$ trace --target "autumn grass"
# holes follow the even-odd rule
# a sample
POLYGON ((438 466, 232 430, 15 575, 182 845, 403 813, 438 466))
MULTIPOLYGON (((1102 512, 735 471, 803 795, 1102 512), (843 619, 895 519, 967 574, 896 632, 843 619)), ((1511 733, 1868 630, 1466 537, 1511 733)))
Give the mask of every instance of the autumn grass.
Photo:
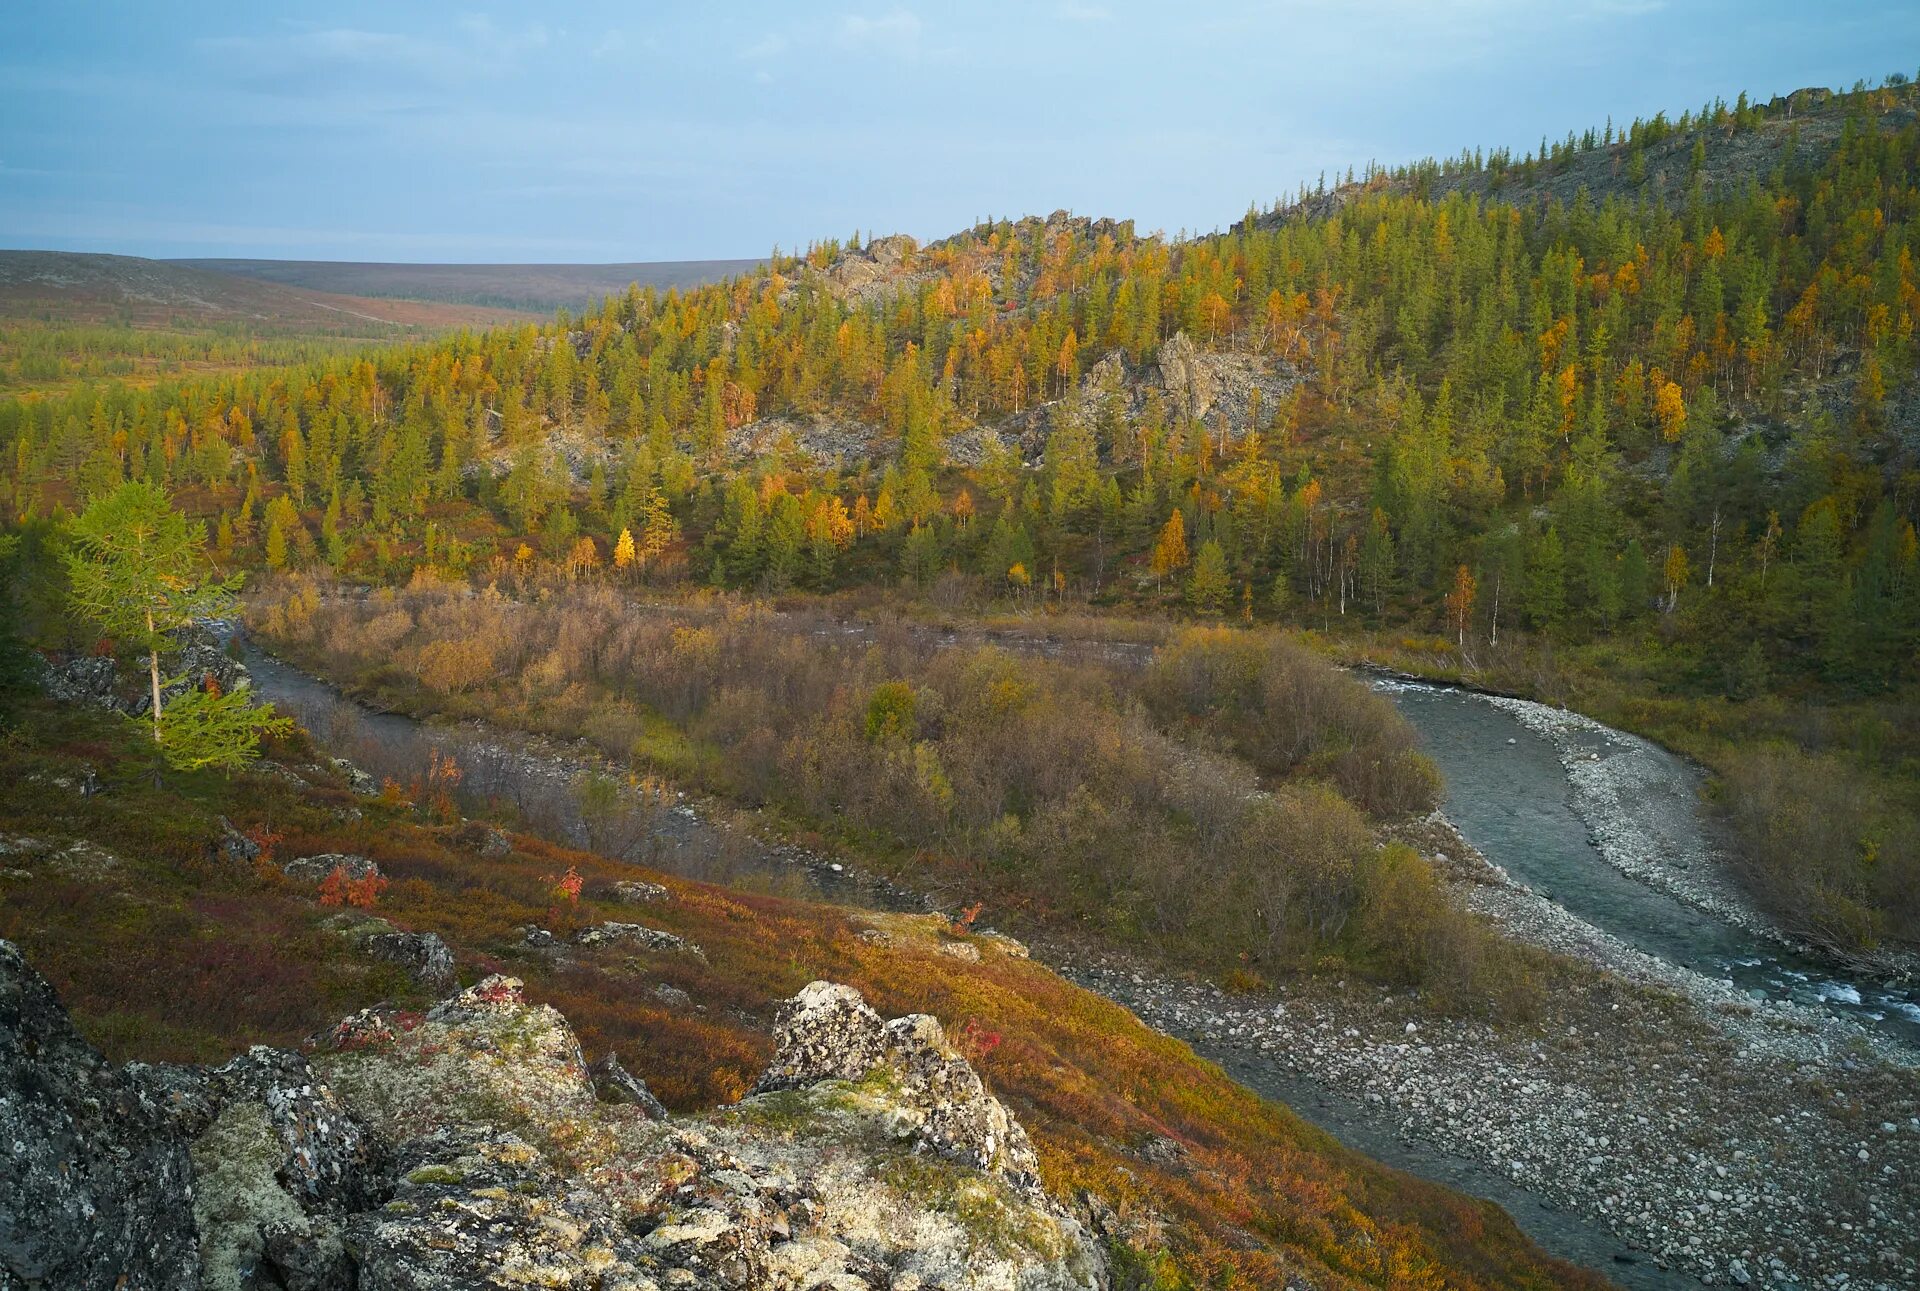
POLYGON ((86 837, 121 858, 95 877, 63 876, 44 856, 4 858, 35 877, 0 879, 0 935, 16 942, 60 990, 84 1032, 116 1059, 218 1061, 250 1043, 298 1044, 351 1010, 386 999, 418 1007, 427 1001, 394 970, 362 961, 310 889, 285 880, 273 865, 217 858, 222 814, 240 829, 280 834, 279 855, 338 850, 372 855, 394 880, 376 913, 399 927, 439 932, 454 949, 464 980, 489 971, 511 971, 569 1018, 590 1056, 614 1050, 672 1106, 688 1111, 738 1099, 771 1056, 768 1025, 777 1002, 817 977, 854 984, 886 1015, 930 1011, 956 1034, 971 1020, 1006 1037, 979 1061, 983 1074, 1035 1135, 1049 1188, 1062 1197, 1089 1188, 1145 1235, 1126 1259, 1165 1287, 1275 1286, 1287 1271, 1324 1279, 1325 1286, 1460 1287, 1601 1285, 1534 1250, 1500 1211, 1365 1161, 1112 1004, 980 938, 981 961, 968 964, 932 949, 953 934, 933 918, 883 917, 885 945, 861 938, 872 921, 838 908, 714 888, 515 835, 508 855, 487 859, 469 848, 475 831, 346 792, 297 737, 273 749, 303 783, 264 771, 233 780, 167 771, 120 719, 33 704, 0 744, 0 780, 39 787, 0 798, 0 832, 60 843, 86 837), (637 919, 695 941, 705 955, 579 951, 558 962, 527 951, 517 929, 537 922, 558 930, 609 918, 637 919), (672 897, 638 911, 601 900, 611 880, 636 876, 664 883, 672 897), (556 909, 552 877, 572 865, 585 879, 581 903, 556 909), (1186 1148, 1185 1164, 1167 1166, 1138 1151, 1151 1135, 1171 1138, 1186 1148), (89 799, 51 785, 92 765, 108 787, 89 799), (663 983, 689 992, 696 1007, 674 1008, 654 992, 663 983))

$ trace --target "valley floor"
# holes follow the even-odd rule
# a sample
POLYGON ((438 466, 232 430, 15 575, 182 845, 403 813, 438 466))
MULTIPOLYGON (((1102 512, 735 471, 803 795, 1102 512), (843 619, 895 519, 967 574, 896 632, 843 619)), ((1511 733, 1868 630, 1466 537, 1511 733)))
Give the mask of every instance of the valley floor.
MULTIPOLYGON (((1640 953, 1491 866, 1438 815, 1408 833, 1424 853, 1442 857, 1470 903, 1513 939, 1570 957, 1587 968, 1575 985, 1547 997, 1537 1018, 1464 1022, 1438 1018, 1419 999, 1357 982, 1299 978, 1272 994, 1229 994, 1205 981, 1086 946, 1043 945, 1041 957, 1165 1033, 1191 1042, 1254 1088, 1278 1096, 1321 1090, 1353 1113, 1333 1116, 1328 1127, 1365 1150, 1389 1156, 1378 1143, 1439 1151, 1446 1159, 1427 1173, 1527 1212, 1536 1239, 1633 1287, 1684 1286, 1690 1279, 1783 1287, 1907 1287, 1920 1278, 1920 1084, 1911 1051, 1819 1010, 1785 1002, 1761 1007, 1730 984, 1640 953)), ((743 830, 749 823, 685 803, 668 813, 657 863, 671 868, 712 863, 702 838, 743 830)), ((827 885, 847 880, 845 864, 787 844, 774 848, 774 862, 827 885)), ((564 785, 564 752, 494 733, 533 776, 564 785)), ((1424 1168, 1419 1149, 1402 1155, 1409 1168, 1424 1168)))

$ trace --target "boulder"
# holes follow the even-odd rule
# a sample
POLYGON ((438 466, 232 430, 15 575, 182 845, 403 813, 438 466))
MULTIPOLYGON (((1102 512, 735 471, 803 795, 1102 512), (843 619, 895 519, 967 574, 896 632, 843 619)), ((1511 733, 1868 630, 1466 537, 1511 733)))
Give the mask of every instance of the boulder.
POLYGON ((417 983, 432 988, 445 988, 455 981, 455 966, 451 951, 440 937, 433 933, 392 932, 372 935, 364 943, 367 953, 374 958, 403 967, 417 983))
POLYGON ((655 985, 652 992, 654 998, 667 1007, 679 1010, 689 1009, 693 1007, 692 997, 684 990, 667 983, 660 983, 655 985))
POLYGON ((674 934, 632 923, 605 922, 584 928, 574 933, 571 939, 576 946, 589 947, 623 944, 654 952, 685 952, 697 955, 701 954, 699 947, 674 934))
POLYGON ((259 843, 238 830, 224 817, 220 817, 221 836, 214 846, 220 858, 233 863, 242 864, 250 863, 260 856, 262 849, 259 843))
POLYGON ((337 869, 341 870, 349 880, 357 881, 382 874, 378 865, 369 858, 355 854, 323 853, 290 859, 282 863, 282 871, 291 878, 302 881, 316 883, 322 882, 337 869))
POLYGON ((660 884, 638 880, 615 881, 608 890, 608 899, 630 904, 646 904, 665 901, 670 897, 669 889, 660 884))
POLYGON ((346 781, 350 789, 357 794, 370 796, 378 793, 380 788, 378 781, 371 775, 360 768, 350 760, 344 757, 330 757, 328 761, 329 766, 346 781))
POLYGON ((192 1161, 164 1095, 109 1063, 78 1035, 51 987, 9 942, 0 941, 0 1286, 30 1288, 119 1288, 128 1291, 189 1291, 200 1284, 200 1260, 194 1219, 192 1161))
POLYGON ((999 1101, 991 1096, 970 1064, 949 1045, 936 1018, 916 1014, 884 1022, 851 987, 816 980, 785 1005, 777 1028, 777 1053, 756 1087, 755 1093, 800 1088, 831 1080, 859 1082, 878 1070, 885 1070, 900 1109, 895 1123, 909 1127, 918 1147, 998 1175, 1028 1194, 1039 1194, 1038 1158, 1024 1130, 999 1101))

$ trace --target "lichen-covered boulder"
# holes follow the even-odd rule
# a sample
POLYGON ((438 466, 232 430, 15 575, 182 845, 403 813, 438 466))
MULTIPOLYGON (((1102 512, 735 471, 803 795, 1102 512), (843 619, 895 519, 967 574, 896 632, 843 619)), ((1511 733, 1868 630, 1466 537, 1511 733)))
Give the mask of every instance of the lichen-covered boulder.
POLYGON ((371 1018, 356 1029, 364 1041, 322 1058, 325 1077, 352 1111, 390 1141, 400 1143, 423 1134, 470 1124, 553 1125, 590 1120, 597 1100, 579 1043, 559 1011, 526 1001, 520 979, 495 974, 439 1002, 424 1015, 389 1015, 375 1027, 371 1018))
POLYGON ((222 833, 215 845, 215 851, 220 858, 236 864, 246 864, 255 860, 263 853, 259 843, 234 827, 224 816, 219 821, 222 833))
POLYGON ((1024 1130, 985 1087, 971 1065, 950 1046, 937 1019, 918 1014, 884 1022, 851 987, 818 981, 806 986, 783 1010, 777 1035, 779 1050, 756 1087, 756 1092, 800 1088, 828 1080, 859 1081, 878 1069, 891 1074, 898 1091, 898 1119, 911 1125, 917 1141, 931 1151, 998 1174, 1026 1191, 1039 1191, 1038 1159, 1024 1130))
POLYGON ((315 1073, 306 1057, 293 1051, 256 1046, 210 1074, 209 1083, 222 1109, 239 1102, 259 1103, 284 1152, 274 1171, 281 1184, 304 1205, 349 1210, 365 1204, 373 1193, 378 1151, 369 1133, 344 1108, 332 1089, 315 1073))
POLYGON ((165 1097, 144 1080, 114 1067, 78 1035, 51 987, 9 942, 0 941, 0 1286, 12 1288, 117 1288, 123 1291, 188 1291, 198 1285, 200 1268, 193 1212, 193 1179, 188 1150, 165 1097))
POLYGON ((290 859, 282 864, 282 870, 289 877, 300 881, 321 883, 338 868, 347 878, 356 882, 382 874, 376 862, 364 856, 340 853, 323 853, 290 859))
POLYGON ((609 921, 581 929, 573 935, 572 940, 576 945, 588 948, 613 945, 623 945, 654 952, 682 952, 698 955, 702 953, 699 947, 674 934, 633 923, 609 921))
POLYGON ((377 780, 347 758, 335 756, 328 759, 328 765, 346 781, 348 786, 354 793, 366 796, 371 796, 379 792, 380 786, 377 780))
POLYGON ((353 1264, 342 1237, 348 1216, 377 1203, 386 1193, 381 1144, 343 1106, 303 1054, 258 1045, 203 1077, 209 1101, 217 1113, 211 1125, 196 1135, 192 1148, 198 1184, 195 1205, 207 1291, 272 1285, 294 1291, 354 1291, 353 1264))
POLYGON ((607 892, 608 899, 630 904, 648 904, 667 901, 670 897, 669 891, 664 885, 642 880, 621 880, 611 884, 607 892))

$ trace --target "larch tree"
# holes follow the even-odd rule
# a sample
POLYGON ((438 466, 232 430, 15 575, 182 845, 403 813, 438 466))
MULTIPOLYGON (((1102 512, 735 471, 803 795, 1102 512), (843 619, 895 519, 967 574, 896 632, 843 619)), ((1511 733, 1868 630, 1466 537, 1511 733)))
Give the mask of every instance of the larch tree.
POLYGON ((1666 610, 1670 615, 1676 610, 1679 594, 1689 580, 1692 571, 1686 549, 1678 543, 1669 547, 1663 566, 1663 576, 1667 593, 1666 610))
POLYGON ((1152 554, 1150 564, 1157 584, 1167 575, 1186 567, 1190 559, 1188 550, 1183 513, 1176 508, 1160 532, 1152 554))
POLYGON ((1186 590, 1189 601, 1197 608, 1206 613, 1217 614, 1222 612, 1231 594, 1231 585, 1224 551, 1217 540, 1209 539, 1201 547, 1193 563, 1193 571, 1186 590))
POLYGON ((1655 398, 1655 414, 1663 439, 1669 443, 1677 442, 1684 432, 1687 420, 1687 410, 1683 391, 1676 383, 1669 381, 1660 386, 1655 398))
POLYGON ((191 689, 166 704, 160 659, 175 646, 172 634, 230 611, 243 575, 214 579, 205 563, 206 528, 174 510, 165 491, 150 482, 129 482, 89 506, 70 526, 71 549, 63 554, 72 609, 108 634, 143 651, 147 657, 153 737, 170 764, 185 771, 207 766, 238 767, 255 755, 260 734, 290 729, 288 721, 275 718, 270 705, 252 706, 244 694, 191 689))
POLYGON ((1466 632, 1470 622, 1477 591, 1476 581, 1466 565, 1462 564, 1456 568, 1453 586, 1446 598, 1446 607, 1450 624, 1455 628, 1458 646, 1464 648, 1466 632))

